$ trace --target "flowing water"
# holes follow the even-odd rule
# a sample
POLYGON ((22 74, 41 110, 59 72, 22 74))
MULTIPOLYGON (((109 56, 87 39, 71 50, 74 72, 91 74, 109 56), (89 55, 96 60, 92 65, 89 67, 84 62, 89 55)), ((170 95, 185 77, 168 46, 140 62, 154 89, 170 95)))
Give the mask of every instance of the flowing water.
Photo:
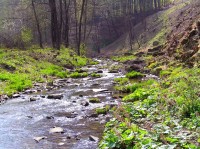
POLYGON ((98 145, 98 141, 92 141, 89 138, 90 135, 101 138, 103 131, 105 122, 109 120, 110 115, 102 116, 104 115, 95 116, 94 108, 101 107, 108 105, 112 105, 117 104, 117 101, 112 98, 112 93, 113 79, 123 75, 120 73, 108 73, 108 65, 118 65, 108 60, 100 61, 99 59, 100 64, 95 66, 84 68, 91 72, 95 72, 101 68, 103 77, 99 78, 93 78, 89 77, 81 79, 68 79, 60 80, 65 85, 61 88, 52 90, 50 91, 32 94, 23 94, 18 98, 9 100, 4 104, 0 106, 0 149, 95 149, 98 145), (87 106, 82 105, 91 97, 97 97, 101 99, 101 103, 90 104, 87 106), (49 133, 49 130, 55 127, 60 127, 64 129, 64 133, 49 133), (51 94, 62 94, 64 97, 60 100, 46 98, 51 94), (41 137, 44 136, 44 139, 38 142, 33 139, 35 137, 41 137), (30 98, 35 96, 40 99, 30 103, 30 98))

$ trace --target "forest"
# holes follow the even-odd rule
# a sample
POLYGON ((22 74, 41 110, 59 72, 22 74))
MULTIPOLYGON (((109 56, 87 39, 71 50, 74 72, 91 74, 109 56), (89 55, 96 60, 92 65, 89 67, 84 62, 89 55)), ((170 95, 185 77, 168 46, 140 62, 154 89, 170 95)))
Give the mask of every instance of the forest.
POLYGON ((167 8, 170 2, 169 0, 129 0, 125 1, 121 0, 85 0, 81 1, 73 0, 57 0, 52 1, 38 0, 27 0, 23 1, 17 0, 12 1, 2 1, 1 10, 1 16, 2 20, 1 25, 1 37, 0 41, 7 47, 14 47, 25 48, 25 46, 38 45, 42 48, 46 46, 52 47, 59 50, 61 45, 73 47, 77 50, 78 55, 80 55, 80 48, 84 45, 91 49, 100 50, 102 47, 107 45, 117 39, 124 32, 129 31, 131 40, 133 40, 133 31, 131 27, 141 21, 147 16, 157 12, 162 9, 167 8))
POLYGON ((199 149, 200 145, 200 0, 195 0, 0 0, 0 135, 0 149, 42 149, 167 149, 199 149))

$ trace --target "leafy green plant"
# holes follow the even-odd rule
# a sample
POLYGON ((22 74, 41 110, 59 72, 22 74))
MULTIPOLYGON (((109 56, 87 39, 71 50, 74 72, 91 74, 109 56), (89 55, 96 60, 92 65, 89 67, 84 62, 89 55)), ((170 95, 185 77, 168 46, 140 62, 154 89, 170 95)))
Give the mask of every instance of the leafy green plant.
POLYGON ((111 58, 115 61, 121 62, 125 62, 131 60, 133 60, 137 57, 133 55, 128 55, 130 56, 115 56, 111 58))
POLYGON ((90 76, 94 78, 98 78, 102 77, 102 75, 97 73, 92 73, 90 76))
POLYGON ((100 99, 98 98, 92 97, 94 98, 89 98, 89 102, 92 103, 100 103, 100 99))
POLYGON ((138 100, 143 100, 147 98, 150 94, 150 91, 146 89, 142 88, 138 88, 140 89, 136 89, 132 94, 128 95, 123 98, 123 101, 129 102, 132 101, 132 102, 138 100))
POLYGON ((116 78, 115 77, 114 82, 120 85, 124 85, 128 83, 129 81, 129 79, 127 78, 116 78))
POLYGON ((145 75, 139 72, 133 71, 132 71, 128 73, 127 72, 126 77, 130 79, 140 78, 144 76, 145 75))
POLYGON ((149 80, 127 85, 117 85, 116 88, 124 91, 128 91, 129 95, 125 96, 122 100, 127 102, 122 103, 114 112, 114 119, 107 123, 102 140, 99 146, 101 148, 141 148, 173 148, 198 149, 198 141, 200 137, 199 133, 200 121, 199 113, 200 113, 199 103, 200 69, 198 68, 185 68, 180 67, 176 68, 165 69, 171 73, 162 73, 162 81, 149 80))
POLYGON ((103 114, 105 114, 103 115, 107 114, 110 108, 110 106, 108 105, 104 106, 106 107, 100 108, 96 108, 96 110, 95 110, 98 115, 103 114))
POLYGON ((81 73, 75 72, 71 73, 69 76, 72 78, 83 78, 88 76, 88 73, 86 72, 81 73))

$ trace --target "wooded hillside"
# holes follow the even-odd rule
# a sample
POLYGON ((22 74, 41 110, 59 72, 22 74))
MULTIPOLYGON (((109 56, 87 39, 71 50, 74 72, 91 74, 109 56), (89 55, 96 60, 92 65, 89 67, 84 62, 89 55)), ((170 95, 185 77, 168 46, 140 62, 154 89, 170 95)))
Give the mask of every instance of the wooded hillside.
POLYGON ((0 43, 7 47, 14 47, 25 48, 32 45, 38 45, 42 48, 45 46, 51 46, 59 50, 61 45, 75 47, 79 55, 81 54, 81 50, 86 46, 91 49, 98 51, 103 47, 109 44, 121 36, 121 34, 128 31, 129 32, 130 42, 134 39, 134 34, 132 27, 146 17, 154 13, 167 7, 172 2, 169 0, 96 0, 58 0, 60 1, 52 0, 9 0, 5 1, 1 0, 0 20, 2 20, 0 26, 0 43))

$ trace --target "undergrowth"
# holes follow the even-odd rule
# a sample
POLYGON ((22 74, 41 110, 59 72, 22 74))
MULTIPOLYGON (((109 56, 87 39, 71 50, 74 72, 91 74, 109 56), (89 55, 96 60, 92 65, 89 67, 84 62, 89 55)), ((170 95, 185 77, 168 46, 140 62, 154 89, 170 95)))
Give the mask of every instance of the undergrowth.
POLYGON ((160 73, 162 81, 151 80, 132 83, 125 81, 121 81, 127 79, 116 79, 117 86, 125 86, 126 90, 130 93, 121 100, 123 101, 113 113, 114 117, 111 121, 107 123, 102 140, 99 145, 99 148, 104 149, 108 148, 111 149, 145 149, 149 148, 162 149, 199 149, 200 143, 200 87, 200 68, 185 68, 180 67, 176 68, 170 68, 160 73), (132 90, 126 88, 131 88, 132 85, 132 90))

